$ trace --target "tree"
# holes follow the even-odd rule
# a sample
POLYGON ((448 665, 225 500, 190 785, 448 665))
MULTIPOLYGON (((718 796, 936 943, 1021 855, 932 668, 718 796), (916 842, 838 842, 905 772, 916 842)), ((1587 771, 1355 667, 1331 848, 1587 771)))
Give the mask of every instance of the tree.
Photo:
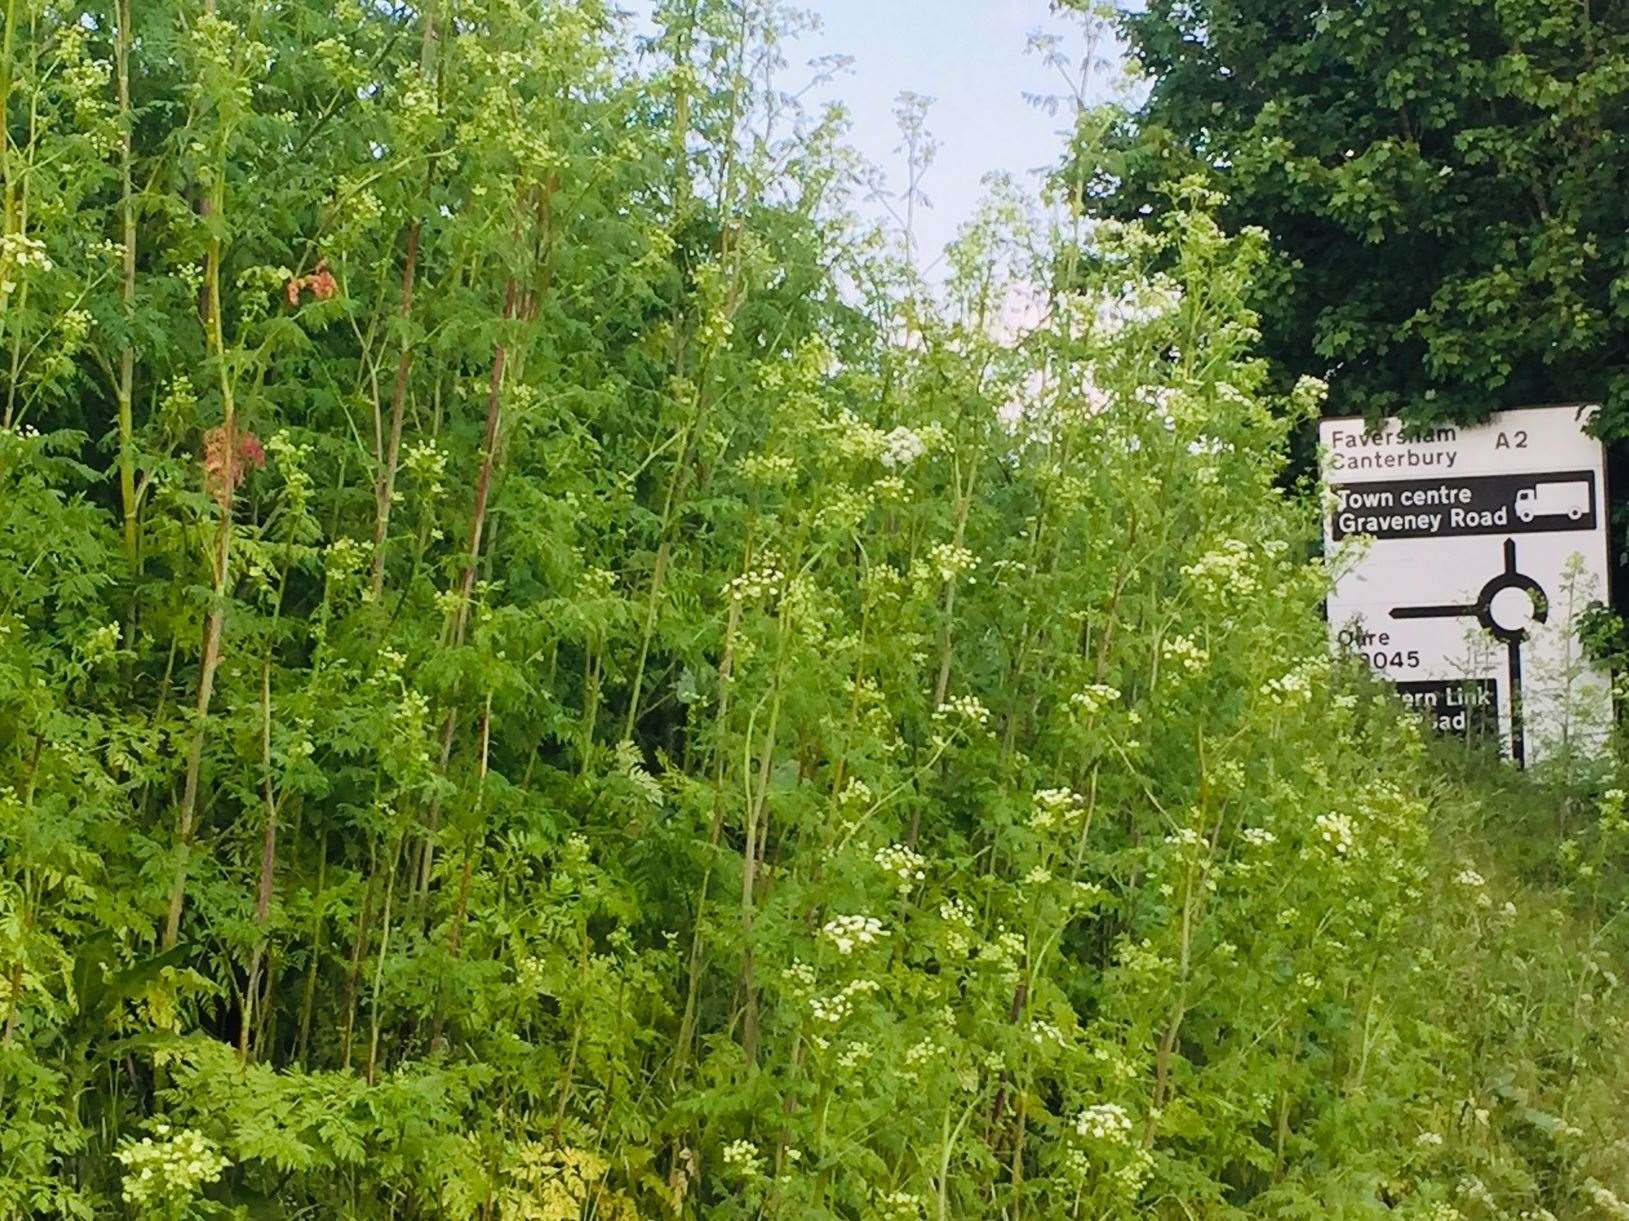
POLYGON ((1418 421, 1473 421, 1500 407, 1553 401, 1602 401, 1602 435, 1629 436, 1629 145, 1621 135, 1629 109, 1629 4, 1619 0, 1479 0, 1310 3, 1300 0, 1150 0, 1144 9, 1120 14, 1119 26, 1135 62, 1153 76, 1152 90, 1139 107, 1119 107, 1082 126, 1072 154, 1090 182, 1090 206, 1101 215, 1127 219, 1160 208, 1173 184, 1197 172, 1226 193, 1224 224, 1267 228, 1276 258, 1258 286, 1265 352, 1283 385, 1309 373, 1330 382, 1329 413, 1401 413, 1418 421))

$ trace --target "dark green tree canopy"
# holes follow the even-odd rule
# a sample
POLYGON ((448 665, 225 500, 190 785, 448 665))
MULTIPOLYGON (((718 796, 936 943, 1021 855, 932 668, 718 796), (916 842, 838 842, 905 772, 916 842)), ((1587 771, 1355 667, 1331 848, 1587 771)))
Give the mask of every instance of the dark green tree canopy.
POLYGON ((1285 382, 1307 373, 1330 381, 1330 413, 1403 413, 1419 420, 1474 420, 1499 407, 1549 401, 1600 400, 1604 435, 1629 435, 1629 139, 1629 4, 1621 0, 1369 0, 1353 3, 1294 0, 1153 0, 1119 19, 1130 52, 1155 81, 1145 104, 1083 128, 1075 153, 1091 174, 1099 214, 1124 218, 1159 208, 1174 181, 1199 173, 1227 192, 1227 222, 1268 228, 1277 258, 1259 298, 1267 354, 1285 382))

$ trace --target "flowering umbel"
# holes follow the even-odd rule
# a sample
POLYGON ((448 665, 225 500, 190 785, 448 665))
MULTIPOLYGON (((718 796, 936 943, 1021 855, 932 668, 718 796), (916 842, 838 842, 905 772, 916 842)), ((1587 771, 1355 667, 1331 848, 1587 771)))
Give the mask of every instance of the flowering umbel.
POLYGON ((247 476, 248 468, 264 469, 266 459, 263 447, 258 437, 252 432, 238 432, 223 425, 209 430, 204 434, 202 461, 206 488, 213 499, 224 508, 229 504, 233 494, 247 476))

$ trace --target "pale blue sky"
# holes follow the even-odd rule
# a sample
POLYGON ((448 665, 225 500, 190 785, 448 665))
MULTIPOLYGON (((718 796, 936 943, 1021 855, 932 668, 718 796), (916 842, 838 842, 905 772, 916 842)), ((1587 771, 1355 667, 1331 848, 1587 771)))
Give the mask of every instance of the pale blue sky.
POLYGON ((905 169, 894 112, 896 95, 907 89, 935 98, 926 121, 939 146, 936 161, 922 184, 933 208, 916 216, 917 245, 927 263, 972 214, 983 192, 979 182, 987 172, 1004 171, 1018 177, 1056 162, 1063 146, 1064 109, 1052 116, 1026 102, 1023 93, 1062 93, 1065 87, 1057 72, 1025 49, 1032 32, 1055 34, 1064 40, 1059 49, 1078 64, 1086 44, 1079 18, 1054 14, 1046 0, 805 0, 804 7, 820 17, 822 29, 804 36, 788 56, 794 81, 800 61, 833 52, 854 56, 853 65, 817 92, 822 99, 841 98, 853 114, 852 142, 865 157, 885 170, 892 190, 904 187, 905 169))
MULTIPOLYGON (((784 48, 787 65, 781 87, 799 93, 815 75, 808 62, 833 55, 852 56, 852 64, 802 98, 807 107, 841 100, 853 118, 849 141, 868 161, 882 170, 893 193, 904 189, 906 175, 895 111, 897 95, 906 90, 935 99, 927 114, 927 127, 939 146, 936 159, 921 186, 933 206, 915 216, 916 247, 926 270, 963 223, 971 218, 984 193, 983 176, 999 171, 1033 184, 1033 171, 1055 164, 1062 152, 1067 109, 1050 114, 1026 101, 1024 94, 1062 94, 1067 87, 1059 72, 1027 47, 1034 33, 1061 38, 1057 50, 1078 70, 1088 41, 1079 17, 1053 13, 1047 0, 786 0, 792 6, 816 16, 821 26, 784 48)), ((622 6, 642 22, 654 0, 622 0, 622 6)), ((880 219, 887 214, 879 204, 861 202, 866 214, 880 219)))

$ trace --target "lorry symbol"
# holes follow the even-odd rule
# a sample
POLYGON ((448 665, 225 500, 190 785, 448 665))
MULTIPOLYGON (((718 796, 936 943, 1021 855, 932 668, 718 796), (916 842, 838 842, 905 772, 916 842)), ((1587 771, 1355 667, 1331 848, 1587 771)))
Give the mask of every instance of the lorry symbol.
POLYGON ((1590 485, 1585 481, 1540 483, 1517 491, 1514 508, 1518 519, 1528 523, 1536 516, 1563 515, 1576 522, 1589 511, 1591 506, 1590 485))

